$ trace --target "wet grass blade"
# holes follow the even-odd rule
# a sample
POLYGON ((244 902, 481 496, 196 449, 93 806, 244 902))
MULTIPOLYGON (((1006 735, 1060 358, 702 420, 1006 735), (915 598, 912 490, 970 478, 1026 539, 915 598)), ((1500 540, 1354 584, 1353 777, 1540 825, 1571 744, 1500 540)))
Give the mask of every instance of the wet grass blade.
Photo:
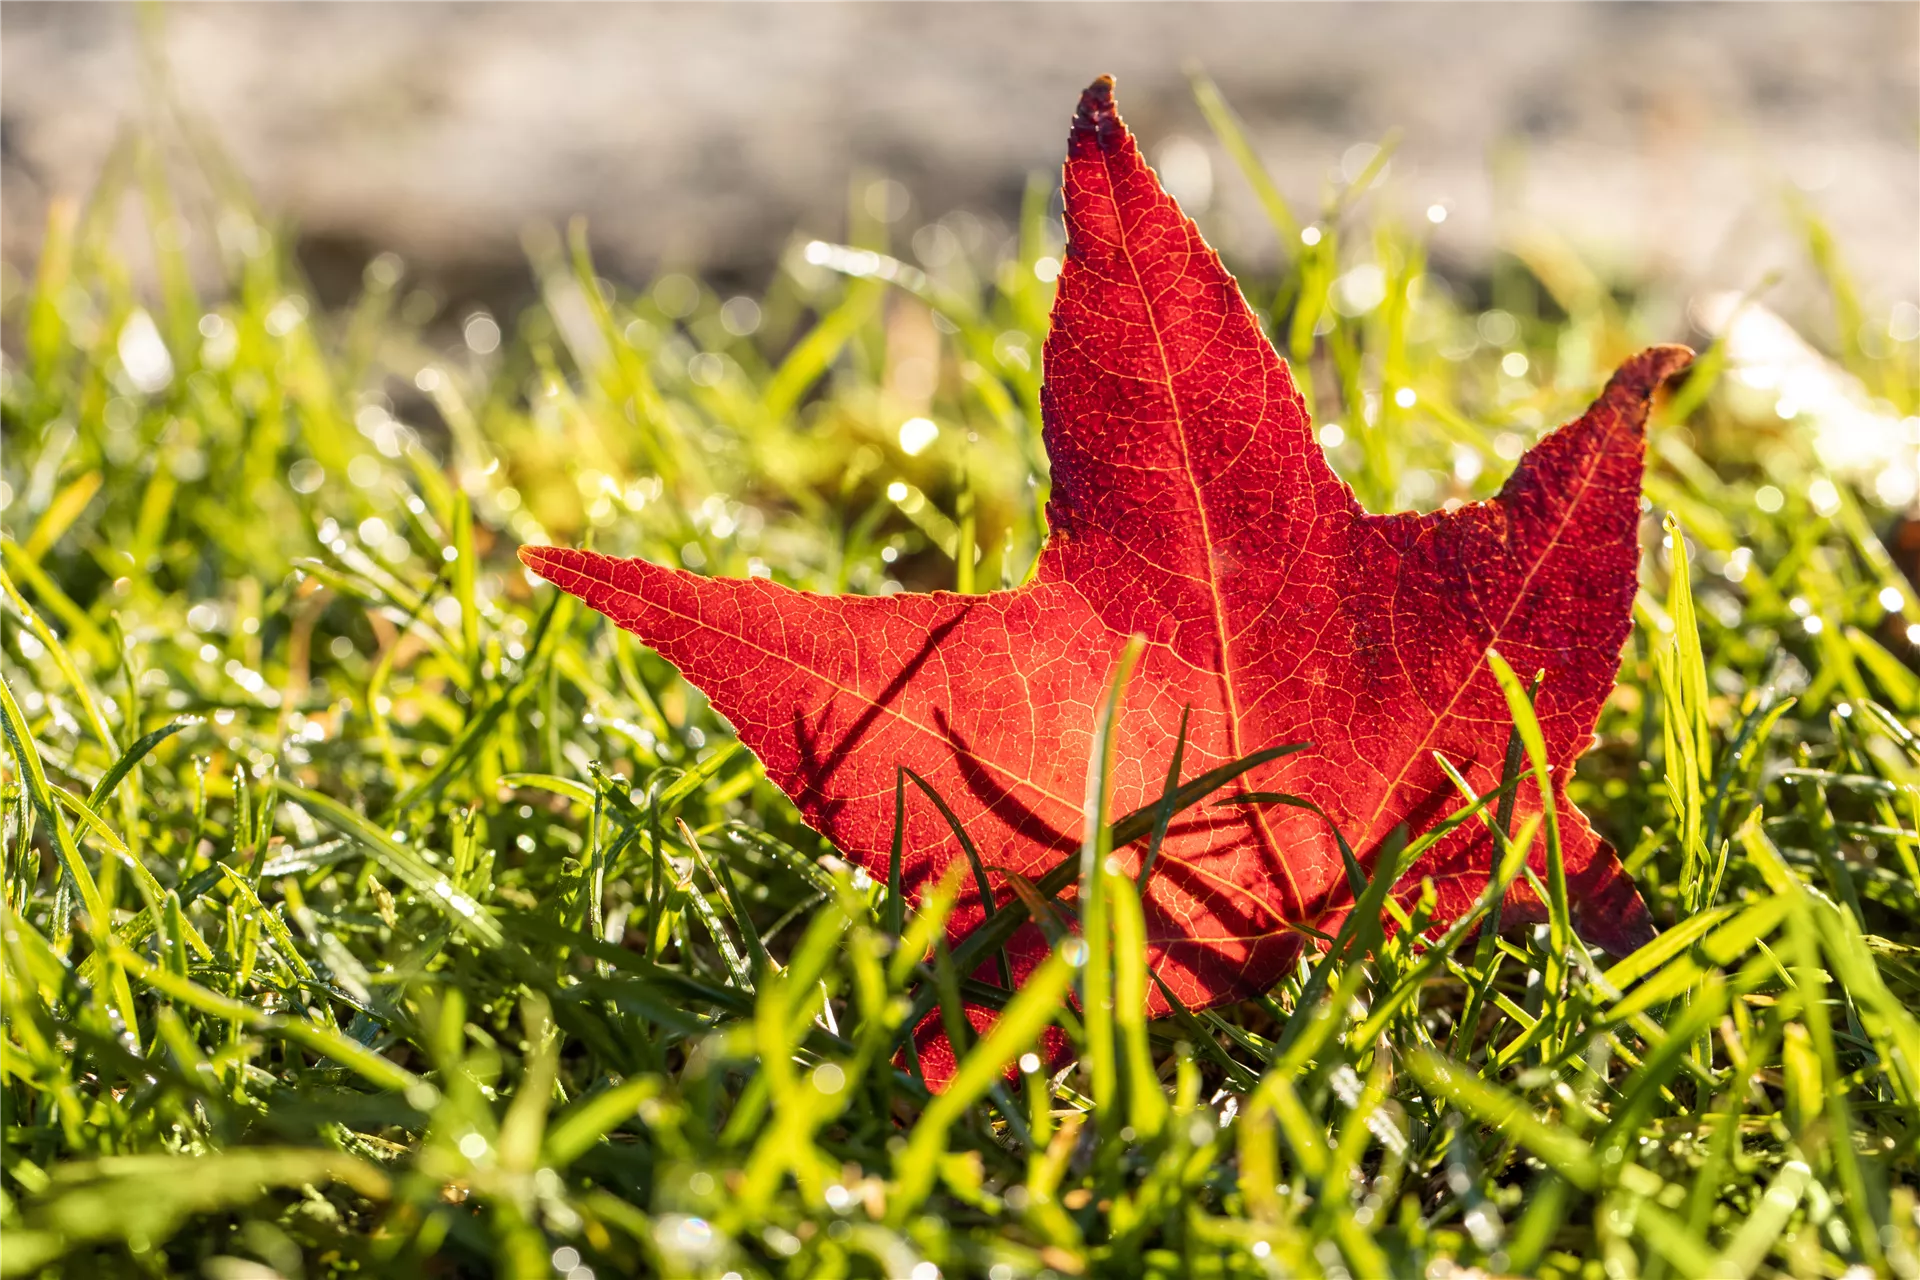
POLYGON ((426 903, 472 939, 488 948, 498 947, 505 941, 498 925, 482 905, 454 885, 450 879, 360 815, 334 799, 289 782, 281 787, 285 797, 327 820, 336 829, 358 841, 382 865, 408 883, 426 903))
POLYGON ((1179 790, 1191 711, 1190 706, 1183 708, 1181 722, 1169 763, 1147 850, 1141 864, 1137 879, 1137 887, 1144 895, 1150 882, 1166 833, 1176 811, 1175 799, 1179 790))
POLYGON ((144 735, 122 754, 102 777, 87 798, 87 805, 96 809, 111 796, 118 786, 144 758, 169 737, 200 725, 203 721, 195 717, 174 721, 144 735))
MULTIPOLYGON (((913 782, 934 805, 959 843, 972 871, 983 915, 983 927, 992 920, 998 909, 987 871, 977 848, 960 821, 935 788, 912 769, 901 766, 898 775, 913 782)), ((995 951, 995 960, 1002 984, 1008 991, 1014 988, 1013 970, 1006 950, 1003 945, 995 951)), ((890 855, 889 870, 889 891, 894 892, 898 886, 897 865, 890 855)), ((899 827, 896 825, 895 852, 899 846, 899 827)))

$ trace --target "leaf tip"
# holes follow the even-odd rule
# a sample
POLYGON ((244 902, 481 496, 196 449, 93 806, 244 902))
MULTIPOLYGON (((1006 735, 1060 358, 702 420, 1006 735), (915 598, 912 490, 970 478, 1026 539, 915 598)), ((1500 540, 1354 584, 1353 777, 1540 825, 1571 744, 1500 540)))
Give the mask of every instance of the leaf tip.
POLYGON ((1643 401, 1650 398, 1662 384, 1691 365, 1696 353, 1688 346, 1677 344, 1661 344, 1645 349, 1622 364, 1609 382, 1608 392, 1643 401))
POLYGON ((566 548, 547 546, 522 545, 518 550, 518 557, 525 568, 534 574, 550 582, 557 582, 554 575, 556 570, 568 567, 567 561, 576 558, 578 553, 566 548))
POLYGON ((1103 74, 1084 90, 1081 96, 1075 123, 1086 128, 1103 131, 1120 126, 1119 117, 1113 100, 1114 78, 1111 74, 1103 74))

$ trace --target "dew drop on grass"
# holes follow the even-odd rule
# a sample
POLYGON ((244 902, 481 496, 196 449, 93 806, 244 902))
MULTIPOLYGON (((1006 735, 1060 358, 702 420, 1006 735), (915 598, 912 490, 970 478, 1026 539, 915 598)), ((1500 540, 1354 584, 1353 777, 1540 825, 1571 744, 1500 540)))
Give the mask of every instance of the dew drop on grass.
POLYGON ((302 459, 292 464, 288 472, 288 484, 295 492, 304 495, 312 494, 319 489, 325 480, 325 470, 320 464, 310 459, 302 459))
POLYGON ((730 334, 736 337, 750 336, 758 330, 763 319, 760 305, 751 297, 741 295, 731 298, 721 306, 720 315, 722 327, 730 334))
MULTIPOLYGON (((926 417, 912 417, 902 424, 898 432, 899 447, 910 457, 917 456, 926 450, 940 436, 939 427, 926 417)), ((889 497, 893 496, 890 488, 889 497)))
POLYGON ((119 335, 117 353, 128 381, 141 393, 152 394, 161 390, 171 383, 174 371, 172 359, 151 316, 143 309, 136 308, 129 316, 119 335))
POLYGON ((1353 268, 1338 278, 1334 283, 1331 296, 1333 308, 1343 316, 1356 317, 1366 314, 1379 306, 1386 296, 1386 280, 1384 271, 1377 264, 1363 263, 1353 268))
POLYGON ((463 339, 470 350, 479 355, 488 355, 497 350, 501 343, 502 333, 499 323, 489 314, 483 311, 469 315, 463 326, 463 339))
POLYGON ((1481 340, 1491 346, 1498 347, 1506 346, 1514 341, 1518 333, 1518 326, 1514 317, 1504 310, 1492 309, 1481 314, 1476 321, 1476 329, 1481 340))

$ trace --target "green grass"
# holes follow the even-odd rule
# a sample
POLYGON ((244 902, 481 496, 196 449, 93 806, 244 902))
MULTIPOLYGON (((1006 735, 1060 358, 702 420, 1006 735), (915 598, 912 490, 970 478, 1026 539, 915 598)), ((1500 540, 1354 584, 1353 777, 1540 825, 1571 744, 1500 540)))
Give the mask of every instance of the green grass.
MULTIPOLYGON (((761 298, 729 301, 678 275, 638 288, 595 278, 584 232, 529 240, 540 295, 495 349, 380 258, 352 306, 324 312, 215 152, 188 130, 197 163, 163 172, 155 139, 131 139, 85 206, 55 211, 36 277, 5 288, 6 730, 0 1272, 9 1275, 872 1275, 1446 1276, 1460 1269, 1598 1277, 1919 1275, 1920 683, 1906 626, 1920 611, 1879 538, 1894 514, 1817 463, 1806 417, 1783 419, 1709 353, 1653 424, 1646 595, 1576 798, 1629 860, 1666 934, 1621 963, 1564 942, 1563 924, 1501 937, 1357 931, 1257 1001, 1147 1024, 1138 907, 1125 880, 1086 886, 1090 935, 1041 969, 937 1099, 890 1059, 909 1010, 953 999, 972 960, 935 951, 942 903, 902 906, 813 835, 670 666, 519 572, 514 547, 547 539, 827 591, 995 587, 1021 579, 1043 535, 1037 365, 1058 245, 1039 181, 1016 229, 951 219, 908 239, 854 202, 846 246, 796 244, 761 298), (1001 1078, 1057 1019, 1082 1061, 1059 1077, 1001 1078), (897 433, 914 416, 939 425, 930 448, 908 457, 897 433), (131 205, 152 239, 134 252, 112 234, 131 205), (1073 983, 1117 999, 1063 1013, 1073 983), (224 283, 199 297, 189 254, 224 283)), ((1334 459, 1374 510, 1487 495, 1534 435, 1578 411, 1619 357, 1675 333, 1681 303, 1659 280, 1601 281, 1545 236, 1515 243, 1478 283, 1430 275, 1419 232, 1375 217, 1358 189, 1304 215, 1266 188, 1284 269, 1249 286, 1324 422, 1343 427, 1334 459), (1379 269, 1380 304, 1351 311, 1361 265, 1379 269)), ((1824 345, 1895 415, 1920 413, 1915 343, 1893 341, 1816 226, 1808 243, 1833 299, 1824 345)))

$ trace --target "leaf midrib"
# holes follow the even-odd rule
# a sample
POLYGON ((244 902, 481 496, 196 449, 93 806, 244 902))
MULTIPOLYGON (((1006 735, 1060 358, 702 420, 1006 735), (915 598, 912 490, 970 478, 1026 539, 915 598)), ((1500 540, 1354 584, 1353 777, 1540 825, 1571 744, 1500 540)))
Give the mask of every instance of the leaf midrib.
MULTIPOLYGON (((1207 564, 1206 584, 1212 609, 1215 639, 1221 668, 1217 675, 1222 690, 1228 739, 1228 760, 1242 757, 1239 708, 1233 673, 1225 603, 1219 591, 1219 574, 1208 510, 1194 473, 1186 433, 1186 422, 1153 297, 1141 276, 1129 243, 1129 224, 1118 197, 1113 152, 1096 136, 1107 184, 1106 197, 1114 210, 1118 248, 1132 276, 1134 287, 1141 298, 1162 371, 1161 379, 1174 417, 1174 434, 1181 452, 1181 473, 1188 482, 1200 524, 1201 540, 1207 564)), ((1268 862, 1283 872, 1296 908, 1306 905, 1298 883, 1287 861, 1279 856, 1278 844, 1263 815, 1257 811, 1248 815, 1268 862)), ((1248 895, 1277 917, 1270 905, 1249 889, 1248 895)), ((1175 215, 1187 230, 1187 217, 1176 208, 1175 215)))

